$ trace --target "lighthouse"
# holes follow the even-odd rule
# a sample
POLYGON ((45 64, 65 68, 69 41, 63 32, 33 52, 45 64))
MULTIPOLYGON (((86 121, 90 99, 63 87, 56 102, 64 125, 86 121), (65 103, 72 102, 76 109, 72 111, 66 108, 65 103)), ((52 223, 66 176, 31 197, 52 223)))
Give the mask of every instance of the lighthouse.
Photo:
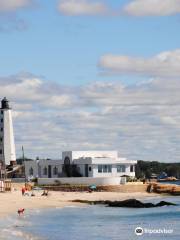
POLYGON ((9 101, 5 98, 1 101, 0 116, 0 163, 6 166, 15 163, 16 161, 15 145, 14 140, 13 126, 12 117, 12 111, 9 105, 9 101))

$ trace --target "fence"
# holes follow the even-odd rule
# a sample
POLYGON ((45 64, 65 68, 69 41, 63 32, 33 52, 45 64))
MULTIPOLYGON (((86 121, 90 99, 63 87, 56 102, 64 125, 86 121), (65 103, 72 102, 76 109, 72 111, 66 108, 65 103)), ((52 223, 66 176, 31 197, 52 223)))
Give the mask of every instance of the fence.
POLYGON ((9 180, 0 180, 0 192, 11 191, 11 181, 9 180))

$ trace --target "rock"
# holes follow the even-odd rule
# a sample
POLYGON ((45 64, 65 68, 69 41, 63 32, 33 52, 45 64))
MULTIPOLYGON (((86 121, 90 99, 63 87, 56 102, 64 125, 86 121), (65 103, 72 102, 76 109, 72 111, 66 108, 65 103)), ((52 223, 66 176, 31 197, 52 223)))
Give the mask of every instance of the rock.
POLYGON ((146 208, 155 207, 155 205, 151 203, 142 203, 141 201, 134 199, 127 199, 129 200, 119 201, 111 202, 107 205, 110 207, 121 207, 136 208, 146 208))
POLYGON ((167 206, 174 206, 178 205, 170 202, 163 201, 159 202, 157 205, 156 203, 156 207, 167 206))
POLYGON ((150 203, 144 203, 138 200, 134 199, 126 199, 128 200, 120 201, 97 201, 79 200, 74 200, 71 202, 76 202, 89 204, 92 205, 101 204, 105 205, 109 207, 119 207, 136 208, 151 208, 155 207, 170 206, 170 205, 175 206, 176 204, 170 202, 162 201, 156 204, 150 203))
POLYGON ((127 199, 129 200, 120 201, 110 202, 108 205, 108 206, 113 207, 124 207, 139 208, 143 208, 144 206, 145 205, 141 202, 135 199, 127 199))

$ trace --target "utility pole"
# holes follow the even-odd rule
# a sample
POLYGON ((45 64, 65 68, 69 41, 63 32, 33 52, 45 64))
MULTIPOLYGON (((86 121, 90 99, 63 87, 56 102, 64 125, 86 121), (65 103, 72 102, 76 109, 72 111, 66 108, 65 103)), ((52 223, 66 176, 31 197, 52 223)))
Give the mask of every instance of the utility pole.
MULTIPOLYGON (((25 158, 24 147, 22 145, 22 163, 24 170, 25 171, 25 158)), ((26 186, 27 180, 25 175, 25 187, 26 186)), ((25 173, 24 171, 24 175, 25 173)))
POLYGON ((25 156, 24 151, 24 147, 22 145, 22 161, 25 162, 25 156))

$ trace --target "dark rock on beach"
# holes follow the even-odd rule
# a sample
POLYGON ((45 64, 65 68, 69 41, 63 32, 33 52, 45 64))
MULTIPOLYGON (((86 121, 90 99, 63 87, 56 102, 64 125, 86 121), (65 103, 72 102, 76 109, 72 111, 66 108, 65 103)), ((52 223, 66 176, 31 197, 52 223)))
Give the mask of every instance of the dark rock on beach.
POLYGON ((119 201, 111 202, 107 205, 110 207, 120 207, 137 208, 147 208, 160 207, 164 206, 177 205, 170 202, 168 202, 162 201, 157 204, 149 203, 144 203, 138 200, 134 199, 127 199, 129 200, 119 201))
POLYGON ((156 203, 156 207, 167 206, 171 206, 171 205, 175 206, 178 205, 170 202, 163 201, 159 202, 157 205, 156 203))
POLYGON ((120 201, 97 201, 79 200, 73 200, 73 202, 76 202, 90 204, 92 205, 101 204, 105 205, 109 207, 118 207, 135 208, 151 208, 155 207, 170 206, 176 206, 176 204, 170 202, 162 201, 156 204, 150 203, 144 203, 138 200, 134 199, 126 199, 128 200, 120 201))

